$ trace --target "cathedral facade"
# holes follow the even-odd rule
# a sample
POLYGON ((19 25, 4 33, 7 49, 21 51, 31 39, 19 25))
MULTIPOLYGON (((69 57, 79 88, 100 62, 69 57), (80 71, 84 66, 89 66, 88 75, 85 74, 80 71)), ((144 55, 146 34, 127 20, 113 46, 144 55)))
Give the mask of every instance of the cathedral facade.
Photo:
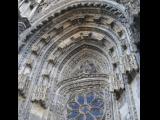
POLYGON ((140 120, 140 48, 139 50, 140 42, 140 29, 139 25, 140 15, 140 0, 18 0, 18 82, 18 120, 140 120))

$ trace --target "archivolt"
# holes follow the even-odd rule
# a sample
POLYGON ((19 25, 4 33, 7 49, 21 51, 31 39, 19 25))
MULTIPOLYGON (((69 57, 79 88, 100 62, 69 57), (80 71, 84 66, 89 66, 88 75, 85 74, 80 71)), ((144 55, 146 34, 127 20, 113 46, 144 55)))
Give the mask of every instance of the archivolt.
MULTIPOLYGON (((121 22, 126 19, 127 19, 123 13, 119 13, 116 8, 112 6, 108 6, 107 4, 97 4, 97 6, 101 5, 101 9, 97 7, 92 4, 85 4, 70 7, 71 8, 73 7, 74 9, 69 9, 65 11, 61 12, 50 19, 46 20, 43 19, 44 21, 42 25, 38 27, 38 23, 34 24, 37 28, 35 30, 33 25, 31 34, 27 33, 29 37, 26 40, 27 41, 26 46, 22 49, 21 54, 19 58, 19 64, 20 74, 23 74, 23 70, 27 61, 32 58, 32 55, 35 50, 32 50, 32 47, 38 47, 37 51, 36 49, 37 54, 34 60, 34 64, 32 64, 32 70, 30 74, 30 78, 34 81, 41 81, 43 78, 40 76, 49 71, 50 80, 54 80, 56 83, 58 79, 58 75, 61 71, 64 66, 70 58, 66 62, 62 61, 68 54, 75 50, 78 45, 76 44, 82 45, 85 37, 85 39, 90 39, 89 44, 87 45, 95 46, 95 48, 99 49, 105 53, 105 57, 109 60, 110 65, 109 69, 113 69, 112 62, 121 62, 121 57, 123 54, 123 50, 122 45, 126 45, 128 50, 130 51, 131 41, 129 37, 130 35, 128 27, 121 22), (115 53, 116 59, 109 55, 110 49, 112 49, 115 53), (54 65, 49 63, 50 58, 54 61, 54 65), (102 38, 98 38, 93 34, 98 34, 98 36, 103 36, 102 38), (108 23, 107 19, 111 19, 110 23, 108 23), (119 32, 122 32, 123 36, 119 35, 119 32), (110 11, 104 13, 108 8, 110 11), (66 27, 66 23, 69 23, 69 26, 66 27), (65 46, 61 45, 64 41, 65 46), (84 5, 86 8, 80 8, 84 5), (118 19, 118 17, 124 19, 122 20, 118 19), (68 39, 71 43, 66 42, 68 39), (85 11, 82 13, 78 12, 80 11, 85 11), (69 15, 69 11, 71 16, 66 16, 69 15), (91 8, 96 10, 90 10, 91 8), (71 17, 75 15, 77 17, 71 17), (49 65, 49 70, 47 69, 49 65), (114 15, 109 14, 113 13, 114 15), (102 46, 100 45, 102 42, 102 46), (87 35, 84 34, 87 33, 87 35)), ((19 38, 25 40, 24 37, 19 38)), ((26 32, 22 35, 25 36, 26 32)), ((113 70, 108 70, 112 71, 113 74, 113 70)))
MULTIPOLYGON (((36 69, 38 69, 34 71, 37 72, 39 71, 37 70, 42 70, 46 68, 45 66, 47 66, 48 62, 46 61, 50 55, 51 55, 55 56, 51 59, 57 59, 54 61, 60 61, 70 52, 68 51, 72 51, 71 50, 75 52, 77 51, 72 48, 79 46, 78 45, 78 44, 81 45, 83 40, 78 41, 80 42, 75 42, 77 41, 76 39, 74 40, 76 45, 75 47, 74 43, 71 45, 67 47, 66 46, 64 50, 63 48, 63 52, 60 52, 59 48, 58 47, 59 44, 62 42, 63 39, 63 37, 59 38, 59 39, 61 42, 59 42, 58 41, 57 39, 57 43, 53 43, 48 46, 49 47, 45 46, 45 52, 40 52, 39 59, 37 59, 37 64, 38 62, 40 66, 38 67, 36 64, 36 69), (57 46, 53 45, 56 44, 57 46), (46 63, 46 64, 43 63, 47 62, 46 63), (41 67, 44 66, 43 68, 41 67)), ((107 41, 109 43, 113 46, 115 47, 115 51, 119 52, 117 54, 117 55, 121 55, 120 50, 117 50, 116 44, 113 41, 112 42, 110 37, 110 41, 107 35, 105 39, 106 40, 101 41, 97 40, 96 41, 92 39, 93 40, 89 40, 90 45, 92 43, 95 47, 96 45, 98 49, 99 48, 101 47, 99 46, 98 45, 99 42, 103 42, 107 41)), ((113 61, 112 59, 111 61, 112 57, 111 59, 107 54, 108 54, 108 49, 110 48, 107 48, 107 44, 105 45, 104 43, 103 52, 101 51, 109 60, 110 58, 110 64, 112 60, 113 61)), ((39 74, 34 73, 33 76, 34 78, 36 74, 37 75, 39 76, 41 74, 39 74)), ((54 75, 56 71, 54 68, 56 67, 53 67, 54 75)), ((77 29, 81 31, 81 28, 77 28, 77 29)), ((74 28, 73 31, 76 31, 74 28)), ((101 29, 97 29, 97 31, 99 30, 101 29)), ((58 62, 56 66, 59 64, 58 62)), ((90 29, 93 30, 93 29, 94 28, 90 29)), ((106 32, 105 36, 107 34, 106 32)), ((73 32, 72 34, 74 35, 73 32)), ((70 34, 69 36, 71 36, 70 34)), ((94 39, 96 39, 95 37, 94 39)), ((55 41, 56 41, 56 40, 53 40, 55 41)), ((57 66, 56 68, 58 68, 57 66)), ((38 79, 37 77, 36 79, 38 79)), ((83 29, 82 30, 83 32, 83 29)))

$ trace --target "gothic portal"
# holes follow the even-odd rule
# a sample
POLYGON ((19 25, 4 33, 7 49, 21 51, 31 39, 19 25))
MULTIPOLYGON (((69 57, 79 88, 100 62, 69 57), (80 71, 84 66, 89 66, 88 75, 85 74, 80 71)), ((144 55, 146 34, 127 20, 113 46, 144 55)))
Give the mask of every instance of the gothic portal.
POLYGON ((140 0, 18 0, 18 8, 19 12, 18 23, 18 119, 21 120, 140 120, 140 52, 139 48, 140 38, 139 34, 140 4, 140 0))

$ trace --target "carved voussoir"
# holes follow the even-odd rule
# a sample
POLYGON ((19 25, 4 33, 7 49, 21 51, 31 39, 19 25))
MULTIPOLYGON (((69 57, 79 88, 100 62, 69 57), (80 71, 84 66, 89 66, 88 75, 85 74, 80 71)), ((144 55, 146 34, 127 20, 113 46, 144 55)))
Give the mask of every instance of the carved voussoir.
POLYGON ((30 59, 26 62, 26 66, 29 66, 27 67, 32 68, 33 62, 34 62, 32 58, 28 58, 30 59))
POLYGON ((25 74, 21 74, 18 79, 18 89, 19 93, 22 97, 26 97, 30 83, 29 76, 27 74, 23 75, 25 74))
POLYGON ((42 73, 43 78, 49 78, 50 73, 48 73, 50 72, 46 70, 46 71, 42 73))
POLYGON ((50 37, 49 34, 44 34, 41 39, 41 41, 46 42, 44 43, 48 43, 50 41, 50 37))
POLYGON ((46 108, 47 106, 46 102, 47 98, 47 94, 46 96, 48 87, 46 86, 40 85, 38 86, 37 86, 32 97, 32 102, 38 103, 39 104, 43 107, 46 108))
POLYGON ((32 48, 32 53, 36 55, 38 55, 40 47, 39 49, 39 46, 34 45, 32 48))
MULTIPOLYGON (((55 57, 54 56, 50 56, 47 61, 48 61, 49 64, 55 65, 57 61, 55 57)), ((61 48, 57 48, 61 51, 62 51, 61 48)))
POLYGON ((131 71, 133 69, 138 69, 138 65, 134 54, 129 54, 131 55, 127 55, 126 58, 129 68, 128 70, 131 71))

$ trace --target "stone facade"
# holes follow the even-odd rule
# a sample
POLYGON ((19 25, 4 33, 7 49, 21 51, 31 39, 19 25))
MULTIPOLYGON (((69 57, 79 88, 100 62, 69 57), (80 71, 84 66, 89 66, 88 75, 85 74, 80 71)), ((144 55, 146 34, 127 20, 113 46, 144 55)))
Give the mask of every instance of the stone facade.
POLYGON ((139 45, 140 37, 139 33, 140 5, 140 0, 19 0, 18 3, 19 12, 18 51, 18 119, 21 120, 140 120, 140 56, 139 45))

